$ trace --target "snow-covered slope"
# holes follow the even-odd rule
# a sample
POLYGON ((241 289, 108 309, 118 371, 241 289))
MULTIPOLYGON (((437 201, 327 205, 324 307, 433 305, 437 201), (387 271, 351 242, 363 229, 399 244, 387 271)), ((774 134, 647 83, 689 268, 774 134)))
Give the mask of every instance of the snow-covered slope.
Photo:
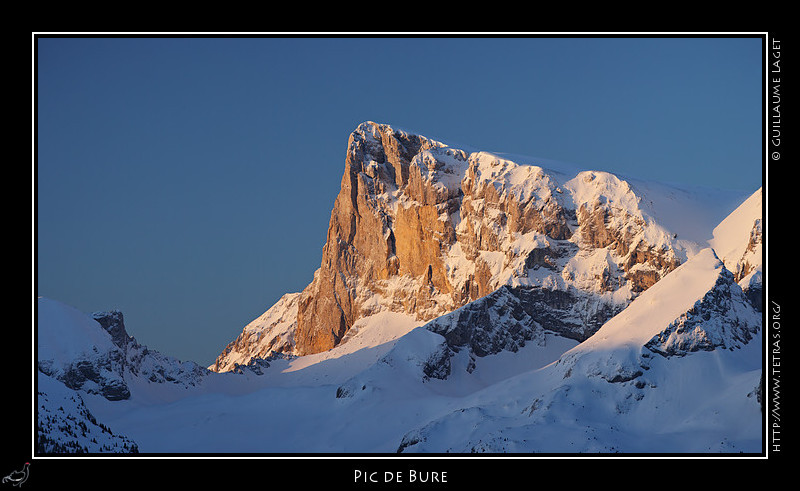
POLYGON ((125 436, 117 434, 97 420, 86 407, 80 392, 70 389, 58 381, 38 371, 37 378, 37 424, 36 451, 45 454, 104 453, 138 453, 138 446, 125 436))
MULTIPOLYGON (((302 356, 286 356, 274 355, 265 360, 270 369, 257 369, 256 373, 263 375, 259 383, 263 385, 276 386, 314 386, 343 383, 349 378, 370 367, 390 351, 397 341, 414 329, 422 325, 419 321, 405 314, 387 311, 360 319, 348 333, 349 339, 335 348, 324 352, 302 356)), ((263 367, 264 363, 251 362, 251 366, 263 367)), ((239 366, 239 371, 243 372, 249 366, 239 366)))
POLYGON ((708 243, 717 251, 717 255, 722 259, 728 269, 740 278, 746 276, 752 269, 760 269, 762 264, 761 236, 762 232, 763 194, 760 188, 720 223, 713 231, 713 236, 708 243))

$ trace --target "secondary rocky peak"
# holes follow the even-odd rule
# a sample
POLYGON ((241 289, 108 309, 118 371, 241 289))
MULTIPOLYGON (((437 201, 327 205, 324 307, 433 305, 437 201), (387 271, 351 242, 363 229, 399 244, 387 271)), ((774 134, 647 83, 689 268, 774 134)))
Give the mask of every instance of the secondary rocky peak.
POLYGON ((645 346, 652 351, 663 356, 683 356, 689 353, 699 351, 710 351, 718 348, 731 350, 740 348, 749 342, 761 326, 761 318, 747 301, 741 288, 736 284, 734 275, 723 266, 714 286, 699 299, 694 305, 668 325, 664 330, 650 340, 645 346))
POLYGON ((132 395, 128 384, 133 376, 154 383, 171 383, 184 386, 194 386, 209 372, 192 361, 180 361, 143 346, 127 333, 122 312, 118 311, 97 312, 87 315, 73 308, 52 300, 40 297, 37 301, 38 324, 37 361, 38 371, 61 382, 71 389, 100 395, 109 400, 127 399, 132 395))

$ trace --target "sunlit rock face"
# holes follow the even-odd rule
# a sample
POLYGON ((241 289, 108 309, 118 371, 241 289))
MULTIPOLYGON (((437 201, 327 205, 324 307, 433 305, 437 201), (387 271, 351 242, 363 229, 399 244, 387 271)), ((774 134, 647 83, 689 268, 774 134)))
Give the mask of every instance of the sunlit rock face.
POLYGON ((301 355, 321 352, 337 346, 358 319, 386 310, 410 314, 426 322, 486 296, 502 286, 562 292, 553 294, 533 293, 538 298, 552 298, 552 304, 540 300, 545 318, 562 309, 563 298, 580 298, 579 305, 587 307, 594 320, 569 334, 581 339, 687 258, 683 245, 640 207, 641 196, 625 181, 605 172, 566 173, 527 163, 523 164, 486 152, 467 151, 384 124, 364 122, 349 137, 339 194, 333 206, 320 266, 309 285, 288 302, 283 298, 267 316, 282 321, 248 326, 240 337, 229 345, 211 368, 220 371, 274 353, 301 355))

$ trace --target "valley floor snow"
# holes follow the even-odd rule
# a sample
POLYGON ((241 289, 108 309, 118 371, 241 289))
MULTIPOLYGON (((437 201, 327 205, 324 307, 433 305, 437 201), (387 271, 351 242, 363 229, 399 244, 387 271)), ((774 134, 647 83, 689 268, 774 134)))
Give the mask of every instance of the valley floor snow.
MULTIPOLYGON (((415 371, 394 366, 437 349, 441 337, 424 329, 417 329, 381 344, 368 327, 352 338, 349 350, 326 354, 327 360, 299 358, 274 364, 263 375, 223 373, 210 375, 201 387, 181 388, 144 382, 130 384, 133 396, 127 401, 110 402, 98 396, 84 395, 85 404, 100 421, 136 442, 142 453, 237 453, 280 454, 307 453, 394 453, 403 446, 403 451, 443 452, 759 452, 761 448, 759 407, 754 397, 747 399, 760 378, 761 343, 759 338, 740 352, 715 351, 652 364, 644 397, 633 404, 634 387, 598 379, 561 380, 553 362, 577 343, 551 334, 542 345, 530 343, 516 353, 504 352, 478 359, 472 374, 465 370, 469 360, 465 349, 454 358, 452 376, 445 380, 421 380, 415 371), (354 395, 337 398, 337 390, 347 379, 356 384, 354 395)), ((395 335, 411 326, 407 319, 398 318, 395 335)))

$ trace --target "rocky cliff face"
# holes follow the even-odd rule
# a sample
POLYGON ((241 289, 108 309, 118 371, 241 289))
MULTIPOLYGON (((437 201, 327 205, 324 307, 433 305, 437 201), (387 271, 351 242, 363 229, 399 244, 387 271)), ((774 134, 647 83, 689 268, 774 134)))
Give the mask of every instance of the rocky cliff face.
POLYGON ((397 131, 383 125, 363 124, 350 136, 341 188, 333 208, 321 265, 312 283, 303 293, 297 312, 296 351, 300 354, 320 352, 336 346, 357 319, 374 311, 376 303, 425 317, 432 317, 441 311, 438 306, 452 291, 441 256, 456 241, 452 213, 456 212, 462 194, 458 182, 466 160, 466 153, 453 150, 426 138, 397 131))
POLYGON ((272 309, 270 316, 284 319, 279 328, 265 326, 256 333, 251 326, 222 353, 211 369, 221 371, 276 352, 304 355, 328 350, 339 344, 357 319, 385 310, 408 313, 425 322, 493 293, 502 286, 561 292, 549 295, 533 293, 544 304, 557 310, 567 296, 592 305, 591 311, 599 315, 595 322, 572 329, 568 335, 581 339, 687 258, 683 245, 640 207, 641 196, 628 183, 608 173, 587 171, 569 175, 534 165, 525 165, 485 152, 469 152, 383 124, 365 122, 350 135, 340 191, 334 203, 321 263, 310 286, 292 298, 296 305, 282 301, 272 309))

